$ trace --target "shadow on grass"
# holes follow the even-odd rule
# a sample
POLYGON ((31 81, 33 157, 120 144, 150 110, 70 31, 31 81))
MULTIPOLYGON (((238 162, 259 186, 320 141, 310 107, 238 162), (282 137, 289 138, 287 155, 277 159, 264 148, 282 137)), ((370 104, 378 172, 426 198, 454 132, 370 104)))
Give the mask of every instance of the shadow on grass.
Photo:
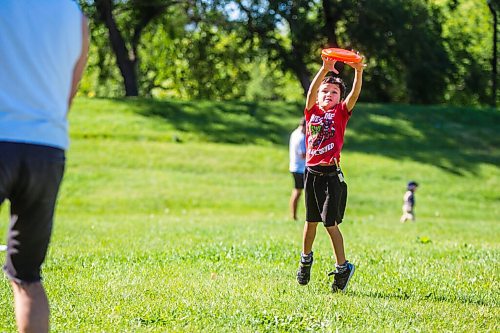
POLYGON ((462 175, 466 172, 476 173, 478 164, 483 163, 495 165, 500 165, 500 155, 498 147, 500 146, 500 112, 495 109, 471 109, 441 106, 428 106, 368 105, 364 104, 359 107, 350 121, 346 133, 345 149, 371 154, 387 156, 396 159, 407 159, 436 166, 451 173, 462 175))
POLYGON ((288 144, 289 134, 297 127, 299 120, 302 115, 301 106, 291 103, 268 103, 260 104, 256 102, 208 102, 204 101, 194 102, 166 101, 156 101, 139 99, 129 102, 138 107, 138 114, 148 117, 152 117, 171 123, 178 132, 192 133, 204 140, 211 142, 242 144, 262 144, 269 143, 281 145, 288 144))
MULTIPOLYGON (((500 135, 500 113, 497 109, 487 108, 478 109, 441 106, 420 106, 363 104, 359 103, 347 127, 344 150, 385 156, 398 160, 406 159, 436 166, 448 172, 458 175, 469 173, 476 174, 480 163, 500 165, 500 135)), ((143 99, 117 100, 132 104, 138 114, 167 122, 181 133, 193 133, 203 141, 239 144, 275 144, 287 146, 289 134, 295 129, 303 111, 303 105, 299 103, 273 102, 223 102, 195 101, 191 102, 171 101, 159 101, 143 99)))
POLYGON ((452 303, 473 304, 483 306, 493 307, 496 306, 495 301, 492 302, 475 297, 471 296, 463 296, 455 297, 447 295, 437 294, 430 292, 425 295, 418 295, 410 294, 403 290, 400 290, 392 292, 370 291, 365 292, 355 291, 350 291, 349 293, 356 296, 361 297, 365 297, 381 299, 408 300, 440 302, 452 303))

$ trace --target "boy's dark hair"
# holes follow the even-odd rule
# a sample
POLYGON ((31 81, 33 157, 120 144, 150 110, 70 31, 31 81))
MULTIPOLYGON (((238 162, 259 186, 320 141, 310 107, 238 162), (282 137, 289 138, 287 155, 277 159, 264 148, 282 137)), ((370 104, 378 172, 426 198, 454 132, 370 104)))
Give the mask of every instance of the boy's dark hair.
POLYGON ((343 80, 339 77, 328 75, 322 80, 322 84, 323 83, 335 84, 338 85, 341 91, 341 97, 342 101, 344 98, 345 100, 346 86, 343 80))

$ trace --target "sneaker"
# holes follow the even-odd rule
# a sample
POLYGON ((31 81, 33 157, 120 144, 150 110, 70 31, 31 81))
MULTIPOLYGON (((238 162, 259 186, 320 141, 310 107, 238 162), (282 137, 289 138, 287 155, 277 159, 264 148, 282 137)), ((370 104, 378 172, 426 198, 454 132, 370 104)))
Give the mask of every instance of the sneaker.
POLYGON ((355 270, 355 266, 347 261, 346 264, 347 267, 343 269, 339 272, 339 270, 337 266, 337 270, 328 274, 329 276, 334 275, 334 281, 332 285, 332 292, 344 291, 347 287, 348 283, 352 276, 355 270))
POLYGON ((297 274, 297 282, 301 285, 306 285, 309 283, 310 279, 310 275, 311 269, 313 262, 313 257, 309 262, 305 262, 301 260, 297 274))

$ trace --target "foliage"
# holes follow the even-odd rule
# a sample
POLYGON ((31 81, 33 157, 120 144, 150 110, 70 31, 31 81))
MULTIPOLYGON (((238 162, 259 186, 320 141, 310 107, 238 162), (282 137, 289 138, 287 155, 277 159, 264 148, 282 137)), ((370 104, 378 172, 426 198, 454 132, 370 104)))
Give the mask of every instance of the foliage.
POLYGON ((266 56, 256 57, 250 71, 250 79, 247 86, 245 99, 253 101, 272 100, 277 100, 284 99, 288 101, 303 101, 303 91, 296 79, 290 72, 283 73, 279 65, 271 61, 266 56))
POLYGON ((171 25, 166 22, 162 25, 159 24, 144 36, 145 40, 150 40, 141 50, 143 61, 141 65, 142 72, 147 74, 142 82, 142 89, 158 97, 172 95, 186 99, 217 98, 231 99, 240 98, 245 94, 244 85, 249 79, 248 71, 249 67, 248 54, 252 51, 250 46, 244 42, 238 34, 234 32, 224 31, 218 27, 203 21, 189 26, 187 31, 181 31, 176 34, 171 33, 167 36, 167 30, 171 25))
MULTIPOLYGON (((146 6, 144 1, 113 1, 115 19, 137 70, 137 83, 140 96, 169 97, 188 99, 207 98, 222 100, 253 98, 293 100, 306 92, 312 77, 320 65, 320 48, 331 46, 354 48, 366 56, 368 66, 364 76, 365 81, 361 101, 427 104, 445 103, 477 105, 484 104, 490 100, 491 81, 491 15, 485 2, 450 0, 361 0, 295 0, 291 1, 241 0, 191 0, 184 2, 157 0, 146 6), (141 17, 155 17, 148 25, 140 25, 141 17), (301 92, 289 94, 284 90, 297 89, 297 82, 302 88, 301 92), (296 80, 281 90, 282 85, 292 77, 296 80), (265 76, 259 78, 257 72, 265 76)), ((123 80, 108 42, 106 30, 95 18, 97 14, 94 1, 80 1, 91 19, 93 43, 88 71, 83 80, 82 95, 119 96, 124 93, 123 80)), ((347 81, 351 80, 351 69, 339 63, 340 75, 347 81)))
POLYGON ((468 1, 445 1, 440 4, 446 18, 443 23, 443 31, 444 43, 451 61, 455 66, 455 72, 447 79, 449 80, 445 97, 447 101, 458 105, 483 103, 489 99, 491 94, 492 48, 491 36, 492 36, 491 14, 484 2, 468 1))
POLYGON ((356 1, 356 6, 351 6, 346 16, 344 40, 356 45, 362 45, 364 51, 370 61, 369 68, 366 72, 366 86, 373 87, 367 89, 367 99, 428 104, 444 102, 443 96, 446 85, 446 80, 453 70, 453 64, 449 61, 441 40, 440 12, 427 6, 426 1, 374 0, 372 1, 356 1))

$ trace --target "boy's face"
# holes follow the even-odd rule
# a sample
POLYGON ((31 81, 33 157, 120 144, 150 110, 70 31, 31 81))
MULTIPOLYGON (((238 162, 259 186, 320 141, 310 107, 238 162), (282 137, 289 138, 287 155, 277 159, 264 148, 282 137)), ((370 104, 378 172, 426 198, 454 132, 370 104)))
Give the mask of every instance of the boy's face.
POLYGON ((318 95, 317 100, 318 102, 318 106, 325 110, 329 110, 339 103, 341 98, 341 91, 340 87, 336 84, 328 83, 322 83, 318 91, 318 95))

